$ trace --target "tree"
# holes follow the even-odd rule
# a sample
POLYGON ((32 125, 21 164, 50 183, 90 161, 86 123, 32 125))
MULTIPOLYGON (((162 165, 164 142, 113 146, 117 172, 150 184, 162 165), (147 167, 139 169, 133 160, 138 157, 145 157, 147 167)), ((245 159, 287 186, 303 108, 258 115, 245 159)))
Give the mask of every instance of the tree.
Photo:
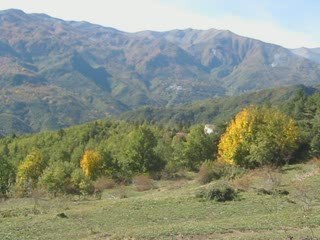
POLYGON ((71 174, 69 169, 69 172, 68 170, 68 166, 62 162, 55 162, 47 168, 44 171, 39 181, 40 185, 47 189, 47 191, 53 193, 55 197, 57 195, 56 194, 60 192, 64 192, 66 186, 71 174))
POLYGON ((309 140, 310 149, 309 152, 312 157, 319 157, 320 155, 320 112, 316 112, 314 117, 313 118, 311 122, 310 120, 311 126, 310 142, 309 140))
POLYGON ((200 125, 196 125, 191 128, 190 132, 187 137, 186 141, 184 145, 183 156, 185 159, 187 167, 192 170, 196 170, 200 168, 201 163, 207 160, 211 160, 214 158, 216 151, 215 134, 205 134, 204 130, 204 126, 200 125))
POLYGON ((94 150, 86 150, 84 154, 80 163, 80 165, 85 175, 86 176, 92 179, 95 179, 101 172, 103 165, 103 161, 102 157, 100 153, 94 150))
POLYGON ((310 155, 313 157, 319 157, 320 155, 320 135, 319 133, 315 135, 312 139, 310 143, 310 155))
POLYGON ((127 141, 127 145, 125 148, 124 157, 121 161, 120 164, 123 170, 130 175, 138 173, 142 173, 159 171, 163 168, 164 164, 156 154, 155 149, 157 145, 157 140, 153 132, 147 126, 143 125, 138 127, 129 134, 127 141))
POLYGON ((285 163, 289 160, 293 152, 297 149, 298 145, 299 130, 294 120, 275 109, 263 107, 258 107, 253 106, 246 108, 236 115, 227 128, 225 133, 221 137, 218 148, 218 154, 221 160, 229 164, 235 164, 247 167, 253 167, 266 164, 275 164, 277 165, 285 163))
POLYGON ((0 195, 6 195, 9 189, 11 181, 12 182, 13 182, 14 176, 14 169, 12 165, 6 159, 2 157, 0 157, 0 195))
POLYGON ((46 164, 41 154, 38 150, 34 150, 33 152, 27 155, 24 161, 20 164, 18 168, 17 179, 18 184, 22 184, 22 185, 31 181, 32 185, 34 185, 38 180, 46 166, 46 164))
POLYGON ((184 146, 185 142, 185 138, 182 138, 178 136, 174 136, 171 143, 171 146, 172 156, 170 160, 169 158, 166 166, 166 170, 170 172, 177 172, 179 169, 186 168, 186 162, 183 156, 184 146))

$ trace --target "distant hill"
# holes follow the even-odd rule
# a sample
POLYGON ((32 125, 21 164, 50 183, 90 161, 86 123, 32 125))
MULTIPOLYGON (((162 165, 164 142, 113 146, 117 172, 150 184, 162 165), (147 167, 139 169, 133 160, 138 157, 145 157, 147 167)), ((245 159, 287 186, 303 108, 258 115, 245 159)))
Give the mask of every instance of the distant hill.
POLYGON ((139 123, 147 122, 150 123, 155 123, 174 126, 185 125, 189 125, 197 123, 207 124, 208 123, 223 124, 228 121, 245 107, 251 105, 270 105, 280 107, 292 100, 296 96, 299 91, 309 95, 320 91, 320 87, 307 87, 303 85, 297 85, 295 86, 263 90, 251 93, 243 94, 239 96, 222 97, 216 99, 200 101, 189 105, 177 107, 165 108, 157 108, 147 107, 125 113, 121 116, 123 120, 139 123))
POLYGON ((130 110, 134 110, 143 106, 161 107, 188 104, 201 100, 229 95, 234 95, 269 88, 299 84, 311 85, 320 83, 320 65, 316 60, 299 56, 282 47, 237 35, 229 31, 210 29, 205 31, 190 29, 161 32, 146 31, 135 33, 127 33, 118 30, 84 22, 65 21, 42 14, 27 14, 19 10, 10 10, 0 11, 0 121, 6 123, 0 126, 0 130, 7 133, 40 131, 46 129, 55 129, 109 116, 115 116, 130 110))

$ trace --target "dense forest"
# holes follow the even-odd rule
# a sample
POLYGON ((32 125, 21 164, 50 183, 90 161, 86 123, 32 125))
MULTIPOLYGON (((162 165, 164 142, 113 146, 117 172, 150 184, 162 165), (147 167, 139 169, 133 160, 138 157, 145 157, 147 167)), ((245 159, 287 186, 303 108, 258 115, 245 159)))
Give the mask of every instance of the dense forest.
POLYGON ((320 154, 320 94, 316 92, 308 94, 301 89, 286 101, 273 102, 267 101, 259 105, 246 107, 230 118, 223 124, 210 123, 215 124, 213 133, 205 134, 203 124, 184 125, 178 122, 176 126, 153 123, 133 123, 128 121, 107 119, 56 131, 20 136, 13 135, 0 138, 0 155, 1 159, 0 190, 3 195, 11 196, 28 196, 34 189, 41 188, 54 195, 59 194, 94 194, 96 184, 100 182, 102 178, 125 184, 130 183, 134 177, 143 174, 156 179, 178 177, 180 171, 185 170, 197 172, 207 168, 210 179, 221 175, 221 168, 228 166, 246 168, 254 168, 266 165, 272 165, 277 166, 311 158, 320 154))

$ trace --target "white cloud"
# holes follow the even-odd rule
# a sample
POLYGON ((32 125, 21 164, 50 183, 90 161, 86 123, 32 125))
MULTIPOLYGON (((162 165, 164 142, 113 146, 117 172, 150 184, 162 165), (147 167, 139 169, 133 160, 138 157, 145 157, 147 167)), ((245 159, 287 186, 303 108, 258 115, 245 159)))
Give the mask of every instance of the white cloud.
POLYGON ((126 31, 134 32, 148 29, 161 31, 165 30, 190 28, 203 29, 215 28, 220 29, 228 29, 238 34, 285 46, 291 48, 304 46, 311 47, 318 47, 317 42, 309 38, 306 33, 290 31, 281 27, 274 22, 248 20, 238 16, 225 16, 222 18, 203 16, 184 9, 180 9, 172 5, 161 3, 161 0, 92 0, 88 1, 82 0, 49 0, 45 1, 37 0, 1 0, 0 5, 0 9, 17 8, 21 9, 29 13, 33 12, 44 13, 67 20, 85 20, 90 22, 112 27, 126 31))

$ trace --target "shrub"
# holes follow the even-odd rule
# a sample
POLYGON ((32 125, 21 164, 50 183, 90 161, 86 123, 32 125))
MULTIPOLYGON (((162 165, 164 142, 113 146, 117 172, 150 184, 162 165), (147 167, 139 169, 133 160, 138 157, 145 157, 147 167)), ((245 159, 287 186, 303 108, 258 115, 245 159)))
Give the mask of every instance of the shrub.
POLYGON ((243 174, 236 178, 232 181, 232 185, 237 189, 246 191, 250 188, 257 189, 266 189, 264 190, 273 192, 276 189, 280 187, 282 182, 281 175, 278 168, 276 168, 268 166, 264 166, 264 167, 248 170, 247 170, 245 174, 243 174))
POLYGON ((95 181, 94 184, 94 193, 97 198, 101 199, 102 196, 102 192, 106 189, 111 189, 115 187, 115 183, 112 179, 104 177, 101 177, 95 181))
POLYGON ((92 181, 89 180, 91 179, 86 178, 82 180, 79 185, 80 192, 84 195, 92 195, 94 192, 94 187, 92 181))
POLYGON ((201 166, 199 171, 198 174, 198 180, 201 184, 205 184, 210 182, 215 179, 220 179, 224 174, 224 165, 221 164, 221 163, 210 161, 205 161, 201 166))
POLYGON ((222 178, 228 179, 233 179, 237 176, 243 174, 244 170, 245 169, 235 166, 229 165, 219 161, 205 161, 201 166, 198 175, 198 180, 201 184, 205 184, 211 182, 212 180, 216 180, 222 178))
POLYGON ((152 179, 148 176, 144 175, 138 175, 133 179, 133 183, 138 191, 146 191, 152 189, 154 187, 152 179))
POLYGON ((13 193, 14 197, 20 198, 24 197, 28 197, 32 195, 31 194, 34 188, 34 183, 30 180, 28 181, 24 181, 14 185, 13 188, 13 193))
POLYGON ((276 190, 269 190, 262 188, 257 190, 258 195, 289 195, 289 192, 286 190, 274 189, 276 190))
POLYGON ((210 188, 203 189, 199 192, 198 192, 196 196, 205 200, 214 200, 218 202, 232 201, 233 200, 237 197, 237 191, 233 188, 230 186, 226 184, 223 184, 219 185, 215 185, 208 187, 210 188))
POLYGON ((90 181, 89 177, 85 176, 82 170, 80 169, 76 169, 72 172, 71 177, 71 186, 68 187, 69 191, 74 191, 72 192, 80 191, 78 192, 84 195, 89 194, 93 194, 94 192, 94 187, 91 180, 90 181))
POLYGON ((95 189, 103 191, 103 190, 108 189, 112 189, 114 188, 116 184, 114 180, 110 178, 105 177, 101 177, 97 179, 94 183, 94 185, 95 189))
POLYGON ((252 177, 248 174, 246 174, 242 176, 233 180, 232 182, 232 186, 239 190, 244 191, 248 191, 251 186, 253 182, 253 181, 252 177))

